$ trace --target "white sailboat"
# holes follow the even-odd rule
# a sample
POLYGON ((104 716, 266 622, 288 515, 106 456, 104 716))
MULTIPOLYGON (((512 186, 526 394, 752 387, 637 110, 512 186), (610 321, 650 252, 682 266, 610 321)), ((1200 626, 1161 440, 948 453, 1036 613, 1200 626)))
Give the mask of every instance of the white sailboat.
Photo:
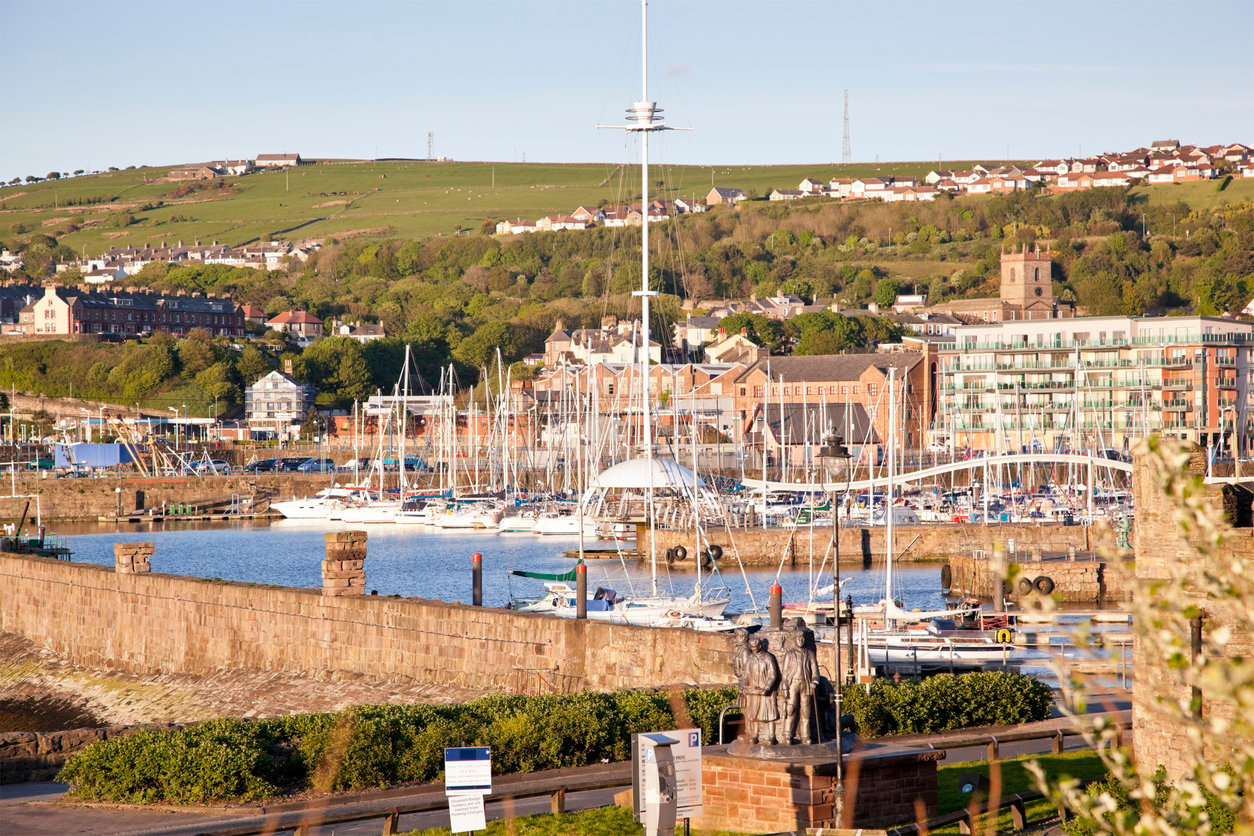
POLYGON ((884 516, 886 552, 885 575, 886 596, 879 604, 854 608, 854 615, 858 620, 856 656, 860 668, 912 668, 917 670, 941 668, 967 668, 999 663, 1008 664, 1016 650, 1011 642, 1013 637, 1009 621, 1004 621, 995 629, 986 630, 957 628, 952 620, 972 618, 978 609, 977 605, 929 611, 906 611, 898 603, 893 594, 894 532, 897 515, 891 512, 894 503, 898 430, 895 370, 890 367, 888 385, 889 417, 886 508, 890 509, 884 516))

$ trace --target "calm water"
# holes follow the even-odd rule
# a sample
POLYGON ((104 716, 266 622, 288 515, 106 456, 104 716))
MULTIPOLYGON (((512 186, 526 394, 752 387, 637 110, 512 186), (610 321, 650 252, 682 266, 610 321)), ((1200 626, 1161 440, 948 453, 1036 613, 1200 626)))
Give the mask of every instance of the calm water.
MULTIPOLYGON (((154 572, 299 587, 320 587, 325 532, 345 529, 336 523, 281 522, 153 527, 55 526, 58 534, 65 535, 77 561, 113 566, 113 543, 131 541, 155 541, 154 572)), ((539 590, 540 582, 507 576, 507 568, 546 572, 568 571, 575 563, 563 552, 577 548, 577 538, 432 530, 422 526, 365 526, 369 534, 366 564, 366 587, 379 593, 468 602, 471 596, 471 554, 483 554, 485 605, 503 606, 511 596, 529 596, 539 590)), ((934 608, 942 606, 939 565, 923 568, 900 568, 895 572, 894 589, 907 607, 934 608)), ((640 593, 648 590, 649 567, 634 560, 598 559, 589 562, 589 584, 640 593)), ((776 571, 763 569, 747 570, 748 588, 730 556, 722 560, 724 580, 732 595, 731 611, 753 610, 749 589, 763 611, 776 571)), ((851 578, 845 590, 859 604, 883 599, 884 572, 842 566, 842 574, 851 578)), ((805 601, 808 597, 809 571, 785 569, 779 576, 785 601, 805 601)), ((666 573, 664 562, 659 569, 659 588, 685 594, 692 590, 694 572, 666 573)), ((613 548, 613 543, 596 543, 596 548, 613 548)), ((829 575, 818 583, 831 583, 829 575)))

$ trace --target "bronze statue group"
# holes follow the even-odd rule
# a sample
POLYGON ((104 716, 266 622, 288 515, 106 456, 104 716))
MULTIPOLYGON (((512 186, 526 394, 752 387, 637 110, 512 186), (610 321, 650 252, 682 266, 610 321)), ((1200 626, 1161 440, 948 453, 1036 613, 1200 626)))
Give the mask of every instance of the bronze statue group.
POLYGON ((785 620, 780 628, 763 630, 752 634, 745 628, 736 629, 732 667, 739 684, 740 706, 744 719, 744 731, 740 739, 751 745, 786 745, 811 744, 833 739, 835 727, 830 682, 820 675, 814 634, 799 617, 785 620))

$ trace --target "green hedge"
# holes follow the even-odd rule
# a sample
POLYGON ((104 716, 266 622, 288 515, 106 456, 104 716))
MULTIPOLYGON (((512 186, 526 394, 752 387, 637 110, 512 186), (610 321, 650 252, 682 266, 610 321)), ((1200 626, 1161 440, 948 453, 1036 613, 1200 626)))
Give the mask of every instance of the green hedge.
POLYGON ((885 680, 876 680, 868 686, 846 687, 843 697, 844 711, 855 716, 862 737, 902 734, 930 733, 986 725, 1007 725, 1048 719, 1054 698, 1051 689, 1040 681, 1020 673, 996 671, 959 674, 941 674, 918 680, 907 680, 897 683, 885 680))
MULTIPOLYGON (((148 731, 99 743, 70 758, 60 775, 80 798, 129 803, 165 802, 187 804, 229 800, 248 801, 305 791, 346 791, 441 780, 445 746, 491 746, 495 773, 508 774, 628 759, 631 733, 692 725, 702 728, 706 740, 716 740, 719 712, 736 701, 735 688, 719 688, 539 696, 497 695, 454 706, 408 705, 364 705, 336 713, 308 714, 256 721, 216 720, 180 730, 148 731)), ((851 686, 845 690, 845 710, 854 714, 865 737, 1041 720, 1048 717, 1053 695, 1047 686, 1022 674, 997 672, 937 676, 917 682, 874 682, 869 689, 851 686)))
POLYGON ((148 731, 99 743, 70 758, 60 775, 80 798, 129 803, 165 802, 186 804, 228 800, 258 800, 311 789, 323 792, 366 789, 405 783, 438 781, 442 776, 444 747, 482 745, 492 746, 494 772, 505 774, 629 759, 631 733, 692 725, 702 728, 706 739, 716 739, 719 711, 736 701, 735 688, 670 691, 628 691, 611 694, 584 692, 561 696, 492 696, 455 706, 405 705, 360 706, 333 714, 306 714, 259 721, 217 720, 180 730, 148 731))

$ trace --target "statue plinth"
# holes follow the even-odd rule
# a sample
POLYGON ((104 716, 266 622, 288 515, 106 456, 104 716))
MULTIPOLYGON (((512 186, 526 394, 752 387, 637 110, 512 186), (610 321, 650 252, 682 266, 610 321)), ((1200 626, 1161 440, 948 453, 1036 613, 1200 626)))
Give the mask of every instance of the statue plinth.
MULTIPOLYGON (((738 739, 727 746, 727 754, 732 756, 773 760, 793 760, 809 758, 835 758, 841 753, 835 740, 820 743, 786 744, 754 744, 747 741, 738 739)), ((847 755, 850 751, 847 747, 842 753, 847 755)))

